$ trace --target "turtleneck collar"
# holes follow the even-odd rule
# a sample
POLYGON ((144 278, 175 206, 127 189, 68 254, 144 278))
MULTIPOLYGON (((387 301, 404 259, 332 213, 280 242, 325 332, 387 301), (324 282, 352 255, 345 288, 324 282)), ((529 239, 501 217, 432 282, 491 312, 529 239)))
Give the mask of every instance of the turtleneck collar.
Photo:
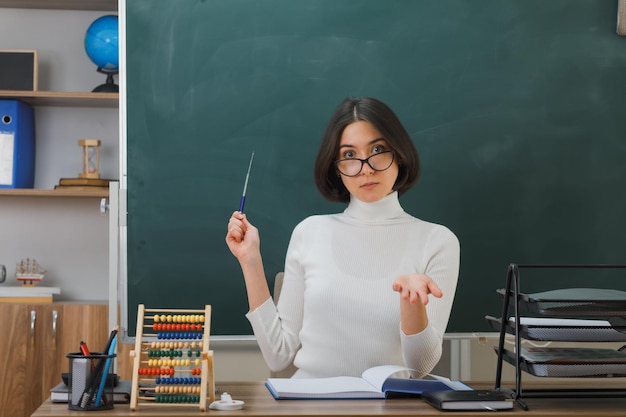
POLYGON ((402 217, 405 213, 400 204, 397 191, 395 191, 378 201, 371 203, 364 202, 352 196, 349 204, 344 213, 346 216, 361 220, 387 220, 402 217))

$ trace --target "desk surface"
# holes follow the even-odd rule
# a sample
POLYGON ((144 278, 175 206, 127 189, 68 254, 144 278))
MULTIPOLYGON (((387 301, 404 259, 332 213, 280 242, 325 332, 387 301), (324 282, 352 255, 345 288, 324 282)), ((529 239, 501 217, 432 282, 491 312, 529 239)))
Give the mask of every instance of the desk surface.
MULTIPOLYGON (((168 405, 150 406, 140 406, 135 412, 131 412, 128 404, 116 404, 114 409, 92 412, 68 411, 67 404, 53 403, 48 398, 31 417, 45 417, 88 416, 93 417, 134 416, 155 417, 219 415, 224 416, 299 416, 405 416, 409 415, 430 416, 485 416, 485 411, 469 412, 444 412, 437 410, 419 399, 357 400, 274 400, 262 382, 228 382, 216 384, 221 392, 228 392, 233 398, 245 401, 245 409, 235 411, 226 411, 208 410, 202 413, 194 406, 184 407, 168 405)), ((543 416, 599 417, 608 416, 623 417, 626 412, 626 398, 525 398, 530 410, 525 412, 516 406, 513 412, 508 412, 530 417, 543 416)), ((477 384, 470 384, 476 388, 482 388, 477 384)))

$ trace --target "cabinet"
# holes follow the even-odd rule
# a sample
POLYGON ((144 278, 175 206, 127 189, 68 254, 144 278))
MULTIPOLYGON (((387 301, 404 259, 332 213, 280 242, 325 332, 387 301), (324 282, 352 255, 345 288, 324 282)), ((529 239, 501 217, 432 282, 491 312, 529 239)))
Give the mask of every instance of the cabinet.
POLYGON ((80 340, 84 340, 96 351, 106 344, 109 335, 108 322, 108 304, 59 303, 41 304, 0 304, 0 330, 4 341, 0 346, 0 378, 3 382, 0 388, 0 416, 29 417, 43 401, 49 397, 49 390, 60 381, 61 373, 68 371, 67 352, 78 352, 80 340))
POLYGON ((583 269, 590 270, 626 268, 626 265, 511 265, 508 269, 505 288, 497 290, 503 301, 502 315, 498 318, 491 316, 485 317, 491 326, 499 331, 499 341, 496 351, 498 357, 495 389, 502 389, 501 382, 503 362, 507 362, 515 367, 515 389, 507 391, 526 409, 522 397, 545 396, 623 396, 626 392, 626 385, 623 380, 613 387, 608 384, 600 384, 581 381, 576 389, 550 389, 522 391, 522 371, 531 375, 542 377, 588 378, 605 378, 626 377, 626 352, 621 348, 617 349, 598 347, 598 343, 609 342, 626 343, 626 292, 613 289, 589 288, 571 288, 551 290, 530 294, 522 293, 520 281, 520 269, 526 268, 543 269, 583 269), (592 347, 551 347, 544 344, 553 341, 579 343, 592 342, 592 347), (512 351, 504 347, 506 334, 514 336, 514 347, 512 351), (522 340, 540 342, 527 348, 522 346, 522 340))

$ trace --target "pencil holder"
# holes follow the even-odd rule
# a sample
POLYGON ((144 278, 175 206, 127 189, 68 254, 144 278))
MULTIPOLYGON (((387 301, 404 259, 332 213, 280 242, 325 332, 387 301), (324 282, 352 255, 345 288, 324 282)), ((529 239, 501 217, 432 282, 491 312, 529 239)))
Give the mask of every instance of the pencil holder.
POLYGON ((69 410, 93 411, 106 410, 114 408, 114 388, 116 376, 113 372, 113 362, 116 354, 107 355, 102 353, 92 352, 88 357, 77 351, 77 353, 70 353, 66 355, 69 360, 69 368, 68 387, 69 391, 68 406, 69 410))

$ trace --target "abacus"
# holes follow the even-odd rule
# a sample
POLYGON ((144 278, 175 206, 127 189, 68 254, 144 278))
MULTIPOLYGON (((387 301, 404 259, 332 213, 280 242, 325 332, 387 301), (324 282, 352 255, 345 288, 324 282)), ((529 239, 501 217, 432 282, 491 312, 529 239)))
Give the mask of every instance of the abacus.
POLYGON ((215 392, 213 351, 209 350, 211 306, 207 305, 204 310, 182 310, 147 309, 141 303, 138 308, 135 350, 130 352, 133 363, 132 388, 130 408, 134 411, 139 405, 152 406, 161 406, 166 404, 172 406, 199 406, 200 411, 206 411, 207 391, 210 403, 215 400, 215 392))

